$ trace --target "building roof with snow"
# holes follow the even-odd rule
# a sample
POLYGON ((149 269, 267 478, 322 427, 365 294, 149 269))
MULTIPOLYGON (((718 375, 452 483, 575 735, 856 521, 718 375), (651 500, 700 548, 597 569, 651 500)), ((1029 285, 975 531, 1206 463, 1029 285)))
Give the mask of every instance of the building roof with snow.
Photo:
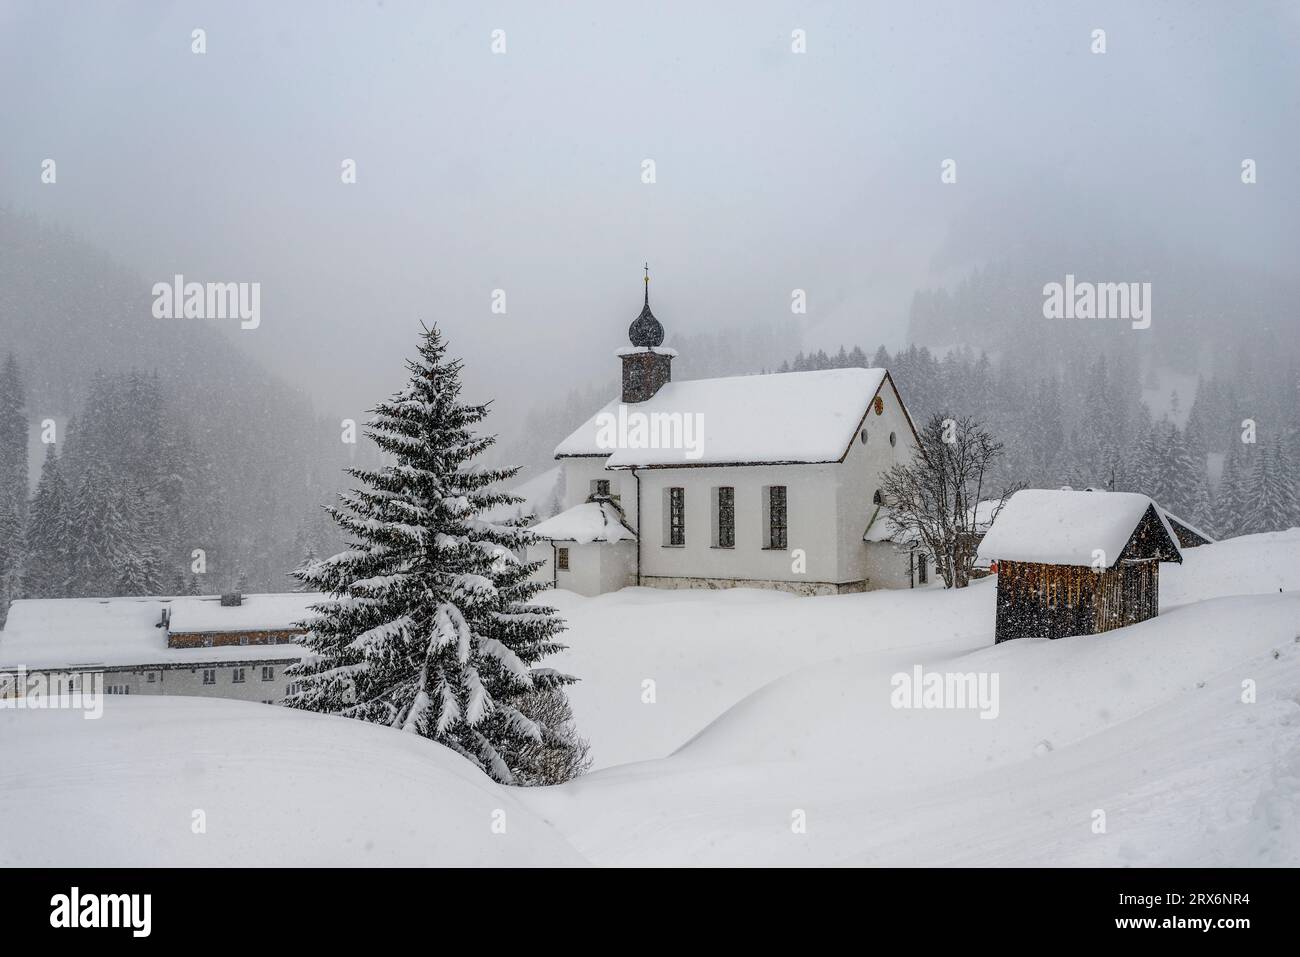
MULTIPOLYGON (((301 657, 301 648, 295 644, 231 645, 212 647, 168 647, 168 629, 162 624, 165 610, 180 602, 190 610, 181 616, 194 624, 216 624, 208 615, 216 612, 201 602, 219 606, 219 597, 205 599, 185 596, 48 599, 13 600, 4 629, 0 631, 0 670, 127 666, 157 664, 200 664, 205 662, 289 660, 301 657)), ((292 596, 246 596, 245 601, 252 599, 243 621, 289 623, 308 604, 322 599, 318 594, 296 594, 292 596), (287 600, 258 603, 259 598, 287 600)), ((218 610, 239 613, 242 606, 218 610)))
POLYGON ((268 594, 248 594, 240 596, 238 605, 225 605, 220 596, 189 596, 173 598, 168 603, 168 632, 174 634, 294 630, 305 619, 311 616, 309 606, 320 601, 323 597, 316 593, 272 593, 268 594))
POLYGON ((692 458, 688 448, 632 448, 609 442, 601 426, 619 420, 621 401, 613 400, 560 443, 555 450, 555 457, 604 456, 610 468, 767 464, 826 463, 842 461, 888 374, 884 369, 854 368, 666 382, 652 397, 625 409, 652 417, 699 417, 701 455, 692 458))
POLYGON ((1090 566, 1100 556, 1108 569, 1122 559, 1137 558, 1181 562, 1177 539, 1157 504, 1143 494, 1121 492, 1026 489, 1016 492, 1003 507, 979 546, 978 557, 983 560, 1012 561, 1059 565, 1090 566), (1129 547, 1141 540, 1141 547, 1129 547))
POLYGON ((1214 543, 1215 539, 1199 528, 1162 508, 1161 511, 1176 537, 1181 548, 1191 548, 1214 543))
POLYGON ((579 504, 533 527, 532 531, 540 537, 551 541, 570 541, 577 543, 635 541, 637 536, 626 524, 622 512, 613 502, 596 500, 579 504))

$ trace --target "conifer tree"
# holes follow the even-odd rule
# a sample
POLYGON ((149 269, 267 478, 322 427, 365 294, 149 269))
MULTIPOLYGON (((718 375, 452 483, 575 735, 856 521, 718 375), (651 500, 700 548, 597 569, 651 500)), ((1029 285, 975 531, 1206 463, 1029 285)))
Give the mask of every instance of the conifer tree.
POLYGON ((26 393, 20 369, 14 355, 9 353, 0 369, 0 496, 7 496, 20 521, 25 517, 28 483, 27 455, 28 451, 28 425, 26 417, 26 393))
POLYGON ((315 606, 303 642, 311 653, 291 670, 302 689, 285 702, 294 707, 343 715, 419 734, 454 749, 500 783, 554 783, 553 768, 573 766, 555 760, 554 748, 582 748, 552 697, 574 679, 538 664, 563 647, 554 640, 564 625, 552 609, 530 603, 542 586, 529 578, 535 567, 517 559, 532 536, 521 523, 497 524, 482 518, 484 510, 519 500, 494 488, 518 470, 482 468, 474 462, 495 440, 475 432, 488 407, 461 403, 460 361, 450 359, 438 328, 424 329, 417 359, 408 362, 408 386, 376 408, 365 432, 389 458, 380 469, 351 468, 347 472, 361 484, 328 510, 348 541, 347 550, 298 572, 301 582, 331 596, 315 606))
POLYGON ((26 534, 26 560, 22 591, 27 597, 48 598, 66 597, 71 572, 71 528, 69 520, 69 492, 63 476, 61 462, 55 446, 51 444, 48 448, 29 512, 26 534))
POLYGON ((1292 517, 1296 509, 1295 491, 1287 482, 1281 452, 1276 443, 1260 443, 1255 456, 1254 467, 1247 484, 1247 499, 1249 506, 1245 516, 1243 532, 1249 534, 1284 530, 1290 527, 1292 517))
POLYGON ((10 600, 16 596, 18 581, 22 559, 22 527, 13 495, 6 490, 0 490, 0 627, 4 624, 7 614, 10 600))
POLYGON ((1258 446, 1245 444, 1235 440, 1228 445, 1220 480, 1215 492, 1213 510, 1215 517, 1214 528, 1221 538, 1243 535, 1249 509, 1248 486, 1254 456, 1258 454, 1258 446))
POLYGON ((72 596, 107 596, 116 592, 123 562, 128 560, 127 522, 121 510, 121 502, 108 480, 92 469, 82 479, 72 500, 71 571, 68 594, 72 596))

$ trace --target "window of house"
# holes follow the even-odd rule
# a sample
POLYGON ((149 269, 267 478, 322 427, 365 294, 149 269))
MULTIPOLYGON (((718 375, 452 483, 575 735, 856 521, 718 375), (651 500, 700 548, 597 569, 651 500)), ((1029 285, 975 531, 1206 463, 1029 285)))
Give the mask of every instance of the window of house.
POLYGON ((766 533, 767 548, 783 550, 787 548, 787 486, 770 486, 765 488, 766 510, 766 533))
POLYGON ((610 481, 606 479, 591 480, 591 495, 610 496, 610 481))
POLYGON ((261 673, 261 680, 266 681, 274 680, 274 666, 262 666, 261 673))
POLYGON ((557 550, 556 565, 557 563, 557 570, 568 571, 570 567, 569 547, 559 547, 557 550))
POLYGON ((873 493, 873 503, 877 505, 882 505, 884 504, 882 492, 878 489, 873 493))
POLYGON ((918 584, 927 584, 929 571, 928 568, 928 556, 922 552, 918 557, 917 574, 918 584))
POLYGON ((863 445, 867 444, 868 440, 868 430, 864 428, 860 433, 860 440, 863 445))
POLYGON ((249 637, 246 635, 241 635, 240 637, 239 644, 242 646, 247 646, 249 643, 249 637))
POLYGON ((714 547, 723 548, 734 548, 735 542, 734 487, 718 487, 713 490, 714 496, 714 530, 713 541, 714 547))
POLYGON ((234 668, 232 671, 232 679, 233 683, 245 683, 245 668, 234 668))
POLYGON ((889 440, 891 447, 896 446, 897 440, 897 436, 896 432, 891 432, 889 436, 889 440))
POLYGON ((720 487, 718 491, 718 546, 724 548, 734 548, 735 542, 735 525, 734 502, 735 492, 734 487, 720 487))
POLYGON ((156 683, 157 678, 157 674, 154 672, 148 672, 145 680, 149 683, 156 683))
POLYGON ((672 546, 683 546, 685 542, 685 525, 684 488, 678 487, 673 487, 666 490, 668 497, 668 544, 672 546))
POLYGON ((296 682, 291 682, 287 687, 286 694, 291 695, 298 694, 300 690, 300 683, 296 682))
POLYGON ((216 669, 204 669, 202 681, 203 685, 215 685, 216 681, 216 669))

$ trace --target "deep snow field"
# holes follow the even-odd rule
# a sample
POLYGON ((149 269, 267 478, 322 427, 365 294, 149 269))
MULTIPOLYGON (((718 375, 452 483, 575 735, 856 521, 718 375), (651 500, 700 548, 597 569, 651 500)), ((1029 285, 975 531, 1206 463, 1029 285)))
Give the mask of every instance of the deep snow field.
POLYGON ((588 600, 564 591, 546 595, 569 620, 568 650, 554 663, 583 679, 571 693, 581 732, 592 742, 596 768, 579 781, 552 789, 502 789, 441 746, 388 729, 261 705, 215 699, 113 696, 97 722, 72 711, 0 711, 0 865, 308 865, 639 864, 1239 866, 1300 864, 1300 529, 1185 550, 1185 565, 1161 568, 1162 614, 1157 619, 1101 636, 993 645, 993 582, 951 593, 940 588, 815 598, 755 590, 671 592, 637 588, 588 600), (890 677, 919 665, 927 671, 984 672, 998 676, 998 717, 987 721, 975 710, 894 710, 890 677), (1255 702, 1242 702, 1245 681, 1255 683, 1255 702), (194 833, 195 812, 202 810, 206 831, 194 833))

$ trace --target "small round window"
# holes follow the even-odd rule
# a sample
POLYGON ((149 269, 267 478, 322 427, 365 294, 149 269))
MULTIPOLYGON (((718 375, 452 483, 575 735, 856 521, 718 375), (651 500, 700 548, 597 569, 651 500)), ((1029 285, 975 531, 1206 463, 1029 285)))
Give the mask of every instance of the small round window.
POLYGON ((867 444, 868 438, 868 431, 864 428, 860 433, 860 440, 863 445, 867 444))
POLYGON ((883 505, 883 497, 881 492, 878 488, 873 495, 873 503, 877 505, 883 505))
POLYGON ((889 436, 889 441, 891 446, 896 446, 897 436, 895 432, 891 432, 889 436))

